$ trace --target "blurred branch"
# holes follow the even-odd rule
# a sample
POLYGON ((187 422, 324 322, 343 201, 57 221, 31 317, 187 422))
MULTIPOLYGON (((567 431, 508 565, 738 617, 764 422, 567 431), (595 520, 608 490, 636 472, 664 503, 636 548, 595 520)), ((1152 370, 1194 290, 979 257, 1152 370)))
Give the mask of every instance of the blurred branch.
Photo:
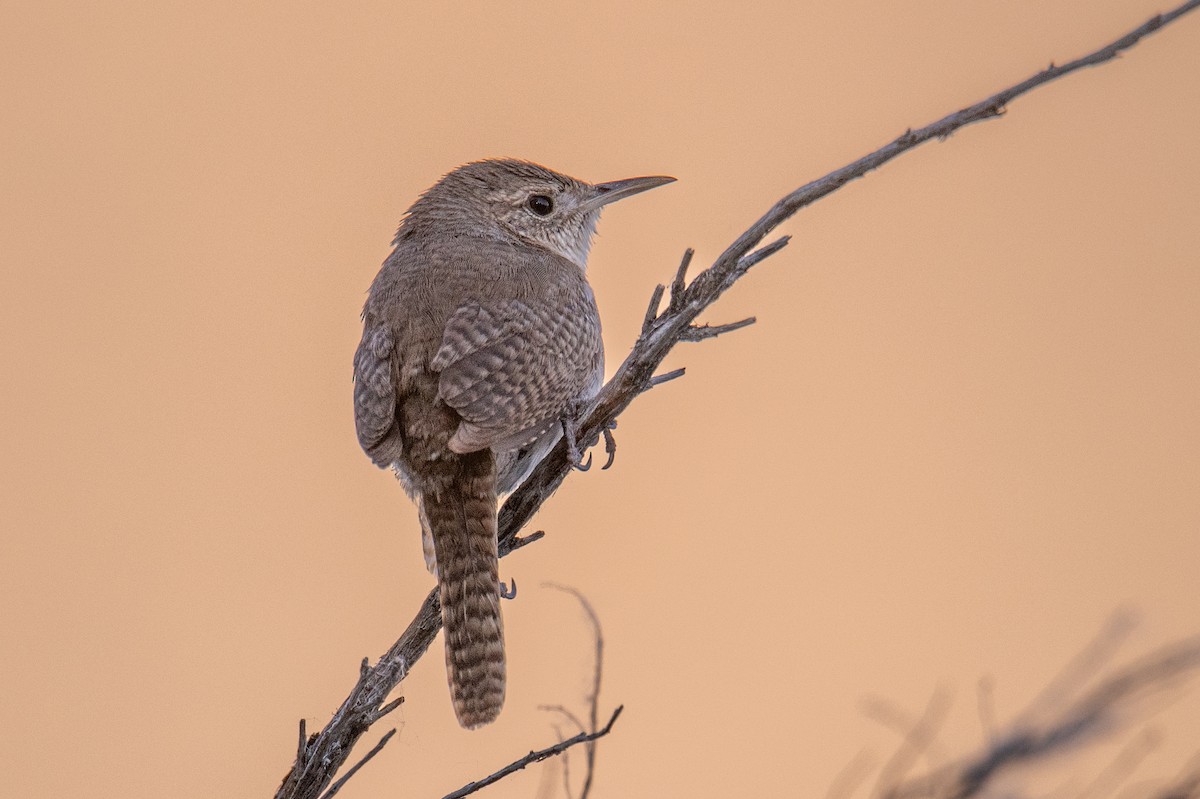
POLYGON ((1148 729, 1142 731, 1129 742, 1125 746, 1105 769, 1092 780, 1090 784, 1077 794, 1076 799, 1102 799, 1113 794, 1136 770, 1161 741, 1161 734, 1156 731, 1148 729))
MULTIPOLYGON (((951 697, 949 690, 939 689, 930 700, 923 715, 917 721, 908 721, 904 726, 904 738, 891 757, 883 766, 871 795, 877 797, 884 795, 890 787, 898 782, 911 771, 916 761, 931 749, 950 709, 951 697)), ((898 714, 890 707, 876 699, 863 708, 869 716, 889 726, 897 726, 898 714)))
POLYGON ((1162 789, 1152 794, 1153 799, 1200 799, 1200 754, 1194 756, 1175 779, 1162 789))
MULTIPOLYGON (((593 443, 640 394, 669 377, 682 376, 681 369, 656 379, 655 372, 677 343, 728 332, 750 322, 692 327, 697 318, 752 267, 785 247, 790 239, 786 236, 759 247, 769 233, 801 209, 927 141, 946 138, 963 126, 1001 116, 1010 102, 1033 89, 1082 68, 1107 62, 1149 35, 1200 5, 1200 0, 1189 0, 1168 13, 1158 15, 1120 38, 1083 57, 1061 66, 1052 66, 1019 83, 917 130, 910 129, 887 145, 783 197, 689 283, 686 278, 693 252, 689 249, 670 284, 667 309, 659 311, 667 286, 656 288, 640 334, 627 358, 600 392, 578 432, 579 442, 593 443)), ((372 668, 364 668, 356 685, 325 728, 305 741, 276 795, 277 799, 316 799, 348 758, 359 737, 394 705, 384 706, 388 695, 429 647, 441 626, 436 592, 430 593, 401 637, 372 668)), ((565 443, 561 441, 505 503, 499 514, 499 554, 503 556, 539 537, 518 538, 519 533, 570 472, 565 443)))
MULTIPOLYGON (((1042 700, 975 754, 917 777, 905 778, 905 769, 893 772, 877 794, 885 799, 963 799, 983 795, 999 775, 1075 751, 1082 745, 1126 727, 1138 700, 1200 674, 1200 636, 1171 645, 1109 676, 1089 691, 1082 691, 1087 672, 1099 666, 1094 662, 1085 669, 1070 670, 1083 678, 1071 686, 1061 678, 1055 681, 1055 702, 1069 692, 1061 709, 1040 706, 1042 700)), ((1140 740, 1129 746, 1097 781, 1097 785, 1119 781, 1125 777, 1156 738, 1144 734, 1140 740)), ((1175 796, 1174 791, 1195 792, 1200 785, 1200 769, 1191 769, 1161 796, 1175 796)), ((918 750, 929 741, 930 730, 927 717, 909 733, 918 740, 906 743, 900 749, 906 752, 918 750)), ((906 755, 900 760, 910 765, 912 758, 906 755)), ((1111 647, 1105 647, 1100 654, 1111 654, 1111 647)))
MULTIPOLYGON (((589 706, 589 725, 586 729, 577 717, 563 706, 543 706, 541 709, 559 713, 569 720, 582 732, 596 733, 598 724, 598 704, 602 678, 604 640, 598 615, 585 596, 575 588, 552 583, 544 583, 544 586, 571 594, 579 603, 587 616, 592 627, 594 646, 594 656, 592 688, 586 699, 589 706)), ((586 742, 585 749, 586 765, 584 779, 579 799, 588 799, 593 782, 596 756, 596 744, 594 738, 586 742)), ((569 778, 569 771, 564 766, 564 778, 568 799, 572 799, 569 778)))

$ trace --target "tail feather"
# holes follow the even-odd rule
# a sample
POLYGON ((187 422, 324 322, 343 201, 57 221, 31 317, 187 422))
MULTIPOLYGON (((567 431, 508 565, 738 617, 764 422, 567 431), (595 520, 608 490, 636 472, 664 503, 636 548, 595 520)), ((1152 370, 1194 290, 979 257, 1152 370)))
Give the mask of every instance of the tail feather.
POLYGON ((422 505, 433 539, 445 637, 448 678, 456 716, 463 727, 470 729, 492 722, 503 707, 505 692, 505 659, 500 604, 496 534, 496 466, 490 449, 454 457, 456 474, 436 490, 423 492, 422 505))

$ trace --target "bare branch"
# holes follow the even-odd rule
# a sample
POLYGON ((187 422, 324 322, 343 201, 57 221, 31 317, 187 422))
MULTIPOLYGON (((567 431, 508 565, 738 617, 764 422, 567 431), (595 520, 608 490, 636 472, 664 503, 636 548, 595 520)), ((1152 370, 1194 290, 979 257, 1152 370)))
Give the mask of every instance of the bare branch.
POLYGON ((676 313, 681 309, 686 297, 686 274, 694 255, 694 250, 688 247, 685 251, 672 283, 668 308, 668 313, 676 313))
POLYGON ((642 331, 642 335, 649 331, 658 317, 658 313, 665 288, 662 284, 658 284, 652 294, 643 320, 642 331))
POLYGON ((749 317, 736 322, 717 326, 704 325, 691 325, 681 334, 680 341, 697 342, 752 325, 757 321, 755 317, 749 317))
POLYGON ((381 707, 371 715, 371 723, 373 723, 396 709, 405 701, 405 697, 401 696, 381 707))
POLYGON ((796 190, 782 199, 734 242, 718 260, 719 264, 746 253, 778 225, 804 207, 841 188, 850 181, 860 178, 901 154, 931 139, 944 139, 962 127, 1003 115, 1008 104, 1018 97, 1044 84, 1083 68, 1109 61, 1136 44, 1143 38, 1200 6, 1200 0, 1189 0, 1168 13, 1157 15, 1132 31, 1091 53, 1061 66, 1051 65, 1046 69, 981 101, 916 130, 910 129, 886 146, 796 190))
POLYGON ((735 279, 746 273, 751 268, 782 249, 790 243, 791 236, 784 236, 740 258, 736 269, 733 273, 735 279))
MULTIPOLYGON (((928 140, 946 138, 961 127, 1001 115, 1009 103, 1026 92, 1082 68, 1108 61, 1150 34, 1200 5, 1200 0, 1189 0, 1170 12, 1156 16, 1129 33, 1086 56, 1059 67, 1051 66, 1026 80, 922 128, 908 131, 882 148, 788 194, 738 237, 711 265, 685 286, 688 254, 671 282, 672 294, 665 313, 657 314, 664 289, 657 289, 650 320, 611 380, 602 389, 578 431, 578 440, 592 442, 646 389, 682 374, 682 369, 654 378, 655 372, 671 350, 686 336, 699 314, 711 305, 750 268, 787 244, 786 238, 754 250, 769 233, 801 209, 928 140)), ((366 669, 331 721, 302 747, 276 795, 277 799, 316 799, 348 758, 353 747, 411 666, 426 652, 441 626, 436 592, 430 593, 403 634, 372 668, 366 669)), ((565 442, 560 442, 504 504, 499 516, 499 554, 503 556, 536 538, 518 539, 517 535, 570 472, 565 442)), ((1007 742, 1010 749, 1025 751, 1046 745, 1036 739, 1007 742)), ((1001 758, 990 767, 992 771, 1008 761, 1001 758)), ((973 779, 985 780, 991 771, 986 770, 973 779)), ((598 736, 610 728, 615 716, 598 736)), ((565 745, 582 742, 572 738, 565 745)))
POLYGON ((517 550, 544 537, 546 532, 539 530, 526 536, 513 538, 509 551, 510 552, 517 550))
POLYGON ((306 731, 306 719, 300 719, 299 724, 299 739, 297 757, 297 762, 303 762, 306 758, 306 754, 308 743, 308 739, 306 731))
POLYGON ((604 727, 596 732, 582 733, 541 750, 531 752, 527 755, 514 761, 498 771, 478 781, 470 783, 462 788, 445 796, 444 799, 460 799, 531 765, 559 754, 580 743, 589 743, 607 735, 623 710, 623 706, 618 706, 604 727))
POLYGON ((648 387, 652 387, 657 386, 684 376, 686 372, 685 368, 681 368, 650 378, 648 387))
POLYGON ((333 781, 334 776, 348 758, 354 744, 376 720, 399 704, 398 700, 385 705, 388 694, 406 676, 408 665, 404 652, 423 652, 422 641, 426 640, 425 630, 432 629, 428 634, 428 641, 436 634, 435 621, 440 623, 440 614, 434 591, 430 593, 418 615, 403 635, 374 667, 362 669, 355 686, 323 730, 309 738, 277 792, 276 797, 295 797, 299 799, 316 799, 333 781))

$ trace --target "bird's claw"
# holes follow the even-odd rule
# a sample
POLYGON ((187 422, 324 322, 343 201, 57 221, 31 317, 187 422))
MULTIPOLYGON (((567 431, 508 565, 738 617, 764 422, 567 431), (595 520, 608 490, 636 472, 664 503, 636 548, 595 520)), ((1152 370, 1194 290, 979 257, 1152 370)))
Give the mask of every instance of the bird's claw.
POLYGON ((562 426, 567 445, 567 451, 568 459, 573 469, 585 472, 591 469, 592 457, 589 452, 585 462, 583 456, 578 447, 574 424, 569 415, 564 415, 562 419, 562 426))
POLYGON ((499 585, 499 596, 503 599, 511 600, 516 598, 517 592, 517 586, 515 578, 512 579, 511 590, 505 582, 501 581, 499 585))
POLYGON ((607 461, 601 470, 606 470, 611 467, 615 459, 616 447, 616 442, 612 432, 616 427, 616 421, 615 419, 610 422, 601 430, 605 441, 605 451, 607 455, 607 461))
MULTIPOLYGON (((563 416, 561 421, 564 435, 567 445, 567 453, 569 461, 574 469, 586 472, 591 468, 593 455, 589 452, 585 461, 582 453, 579 449, 575 426, 571 414, 567 413, 563 416)), ((601 468, 605 470, 611 467, 615 459, 616 443, 612 432, 618 424, 615 419, 607 423, 601 430, 605 442, 606 462, 601 468)))

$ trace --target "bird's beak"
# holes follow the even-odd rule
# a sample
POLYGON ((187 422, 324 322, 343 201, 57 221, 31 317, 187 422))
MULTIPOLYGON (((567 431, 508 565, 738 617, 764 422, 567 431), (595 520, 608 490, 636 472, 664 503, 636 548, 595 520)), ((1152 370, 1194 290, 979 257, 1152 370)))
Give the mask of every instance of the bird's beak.
POLYGON ((645 176, 597 184, 592 187, 597 193, 582 204, 582 210, 589 211, 597 210, 606 205, 619 200, 675 181, 675 177, 663 176, 645 176))

